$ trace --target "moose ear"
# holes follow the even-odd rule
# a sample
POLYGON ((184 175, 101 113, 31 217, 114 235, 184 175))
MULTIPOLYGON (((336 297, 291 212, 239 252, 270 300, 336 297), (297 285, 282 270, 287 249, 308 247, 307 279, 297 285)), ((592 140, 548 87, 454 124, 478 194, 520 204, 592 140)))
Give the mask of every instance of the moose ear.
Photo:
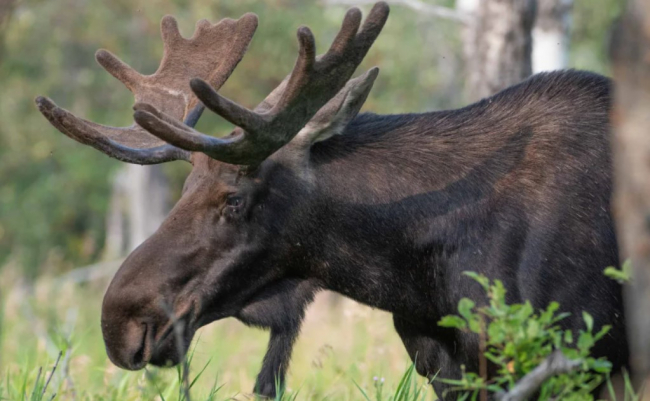
POLYGON ((379 72, 379 68, 374 67, 359 77, 349 80, 343 89, 322 108, 315 115, 297 135, 296 139, 303 145, 309 146, 314 143, 323 141, 335 135, 342 134, 348 123, 356 116, 366 100, 368 95, 379 72))

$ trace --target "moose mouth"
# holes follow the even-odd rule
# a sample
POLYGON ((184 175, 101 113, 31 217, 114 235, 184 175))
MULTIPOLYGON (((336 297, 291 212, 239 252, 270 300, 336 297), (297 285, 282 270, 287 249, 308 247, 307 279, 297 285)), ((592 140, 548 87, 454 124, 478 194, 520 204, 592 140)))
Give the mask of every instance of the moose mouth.
POLYGON ((187 352, 193 336, 193 331, 186 325, 182 328, 175 328, 166 332, 164 336, 159 339, 155 344, 148 363, 161 367, 167 367, 174 366, 180 363, 187 352))
POLYGON ((133 361, 132 370, 138 370, 149 364, 160 367, 169 367, 174 366, 180 363, 187 352, 195 331, 193 327, 191 316, 192 308, 178 317, 170 320, 163 327, 157 335, 155 325, 145 324, 141 343, 139 348, 133 356, 133 361))

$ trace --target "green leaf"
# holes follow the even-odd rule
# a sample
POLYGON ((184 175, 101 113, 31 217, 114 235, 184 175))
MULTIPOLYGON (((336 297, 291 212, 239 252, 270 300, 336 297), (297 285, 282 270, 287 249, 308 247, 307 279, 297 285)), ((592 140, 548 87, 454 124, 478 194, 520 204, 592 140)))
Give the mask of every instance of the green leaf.
POLYGON ((611 326, 609 325, 604 325, 598 333, 594 335, 594 340, 597 341, 599 340, 611 330, 611 326))
POLYGON ((593 346, 595 342, 593 336, 590 332, 581 332, 579 336, 577 346, 580 351, 584 353, 588 353, 588 352, 593 346))
POLYGON ((538 336, 540 332, 540 324, 535 320, 531 319, 528 323, 528 328, 527 326, 526 332, 527 336, 533 338, 538 336))
POLYGON ((604 273, 607 277, 611 278, 617 281, 621 284, 625 284, 630 282, 632 278, 633 272, 632 263, 630 259, 627 259, 622 265, 620 270, 614 266, 610 266, 604 269, 604 273))
POLYGON ((487 332, 489 343, 493 343, 495 344, 502 343, 505 339, 506 335, 506 331, 503 322, 500 320, 494 320, 488 325, 487 332))
POLYGON ((447 315, 442 318, 437 324, 442 327, 454 328, 462 330, 466 329, 467 325, 466 321, 459 316, 451 315, 447 315))
POLYGON ((562 351, 566 358, 567 357, 569 359, 576 359, 580 358, 580 353, 574 348, 562 348, 562 351))
POLYGON ((505 288, 503 284, 500 280, 495 280, 494 285, 491 287, 492 291, 492 297, 495 301, 499 301, 501 303, 505 302, 505 296, 506 292, 505 288))
POLYGON ((539 319, 540 323, 545 324, 550 324, 552 321, 554 314, 559 308, 559 303, 555 302, 551 302, 543 313, 541 313, 539 319))
POLYGON ((612 266, 608 267, 604 270, 605 277, 606 276, 615 280, 621 284, 625 284, 625 283, 629 282, 630 278, 626 273, 621 270, 619 270, 612 266))
POLYGON ((497 365, 501 365, 503 362, 505 360, 501 357, 493 354, 489 352, 485 352, 484 354, 485 358, 497 365))
POLYGON ((631 278, 633 271, 633 267, 632 262, 630 258, 629 258, 625 260, 622 265, 622 270, 627 276, 631 278))
POLYGON ((480 318, 478 316, 474 315, 468 321, 469 330, 475 333, 481 333, 483 329, 480 318))
POLYGON ((599 373, 608 373, 610 372, 612 368, 612 364, 608 361, 605 359, 596 359, 590 364, 590 368, 599 373))
POLYGON ((573 342, 573 335, 571 330, 566 330, 564 333, 564 342, 568 344, 574 343, 573 342))
POLYGON ((484 289, 487 292, 489 288, 489 279, 483 275, 477 273, 473 271, 467 271, 463 272, 464 275, 471 278, 479 283, 484 289))
POLYGON ((516 316, 512 316, 515 318, 521 322, 522 322, 530 317, 534 312, 534 310, 532 306, 529 301, 526 301, 518 311, 517 310, 516 316))
POLYGON ((473 307, 474 309, 475 304, 471 299, 467 298, 463 298, 459 301, 458 308, 459 314, 463 317, 468 321, 472 319, 474 315, 472 311, 473 307))
POLYGON ((584 311, 582 313, 584 322, 585 322, 587 329, 587 331, 591 333, 593 330, 593 317, 588 313, 584 311))
POLYGON ((571 314, 567 312, 564 312, 557 315, 552 319, 551 324, 554 324, 570 316, 571 314))

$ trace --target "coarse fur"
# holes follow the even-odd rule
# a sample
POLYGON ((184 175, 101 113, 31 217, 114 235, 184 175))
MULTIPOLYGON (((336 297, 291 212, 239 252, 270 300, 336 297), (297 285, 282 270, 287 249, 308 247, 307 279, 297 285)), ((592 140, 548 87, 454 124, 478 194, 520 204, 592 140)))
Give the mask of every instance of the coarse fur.
MULTIPOLYGON (((317 266, 309 273, 322 279, 325 287, 393 313, 395 326, 414 361, 420 374, 459 378, 461 364, 476 372, 478 341, 475 337, 436 326, 439 318, 455 312, 460 298, 483 299, 482 288, 461 274, 468 269, 505 282, 509 303, 530 300, 537 309, 555 300, 572 316, 563 325, 576 331, 584 328, 581 311, 588 311, 599 325, 612 324, 613 330, 597 346, 594 354, 607 357, 619 369, 628 359, 620 285, 603 275, 604 267, 618 264, 618 252, 611 212, 612 177, 610 138, 611 81, 587 72, 570 71, 539 74, 488 99, 458 110, 409 115, 381 116, 366 114, 356 118, 343 135, 312 147, 312 158, 321 203, 327 210, 319 213, 322 228, 309 237, 331 267, 326 272, 317 266)), ((442 397, 444 385, 435 383, 436 393, 442 397)))
MULTIPOLYGON (((612 174, 610 136, 611 81, 595 74, 570 70, 537 75, 490 98, 458 110, 387 116, 363 113, 351 121, 340 135, 334 135, 307 148, 287 145, 252 170, 223 163, 196 152, 191 158, 194 165, 180 200, 159 230, 127 259, 106 292, 102 314, 102 327, 109 357, 119 365, 134 370, 149 362, 157 364, 178 363, 198 327, 231 315, 249 324, 271 328, 271 341, 255 389, 263 395, 274 396, 276 375, 282 381, 306 306, 318 289, 328 289, 393 314, 395 326, 420 375, 459 378, 463 364, 472 372, 478 368, 478 341, 475 336, 436 326, 442 316, 455 313, 460 298, 486 299, 479 285, 461 274, 469 269, 504 282, 509 303, 529 300, 539 309, 556 300, 571 316, 562 322, 563 327, 576 331, 583 328, 582 310, 593 315, 596 329, 609 323, 613 330, 595 346, 594 355, 607 357, 617 370, 628 363, 628 355, 620 285, 602 275, 604 267, 618 264, 618 253, 611 213, 612 174), (170 332, 171 320, 160 304, 169 305, 184 323, 184 350, 177 350, 170 332)), ((454 399, 437 380, 433 385, 439 397, 454 399)))

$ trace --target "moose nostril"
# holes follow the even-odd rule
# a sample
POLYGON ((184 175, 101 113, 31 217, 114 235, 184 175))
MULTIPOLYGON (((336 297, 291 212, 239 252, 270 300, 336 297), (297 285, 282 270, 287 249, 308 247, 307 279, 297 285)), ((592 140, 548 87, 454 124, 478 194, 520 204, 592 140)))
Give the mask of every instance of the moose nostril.
POLYGON ((133 355, 131 363, 133 369, 138 369, 142 368, 146 364, 145 357, 145 352, 147 345, 148 329, 147 325, 144 325, 144 330, 141 341, 140 345, 136 351, 133 355))

